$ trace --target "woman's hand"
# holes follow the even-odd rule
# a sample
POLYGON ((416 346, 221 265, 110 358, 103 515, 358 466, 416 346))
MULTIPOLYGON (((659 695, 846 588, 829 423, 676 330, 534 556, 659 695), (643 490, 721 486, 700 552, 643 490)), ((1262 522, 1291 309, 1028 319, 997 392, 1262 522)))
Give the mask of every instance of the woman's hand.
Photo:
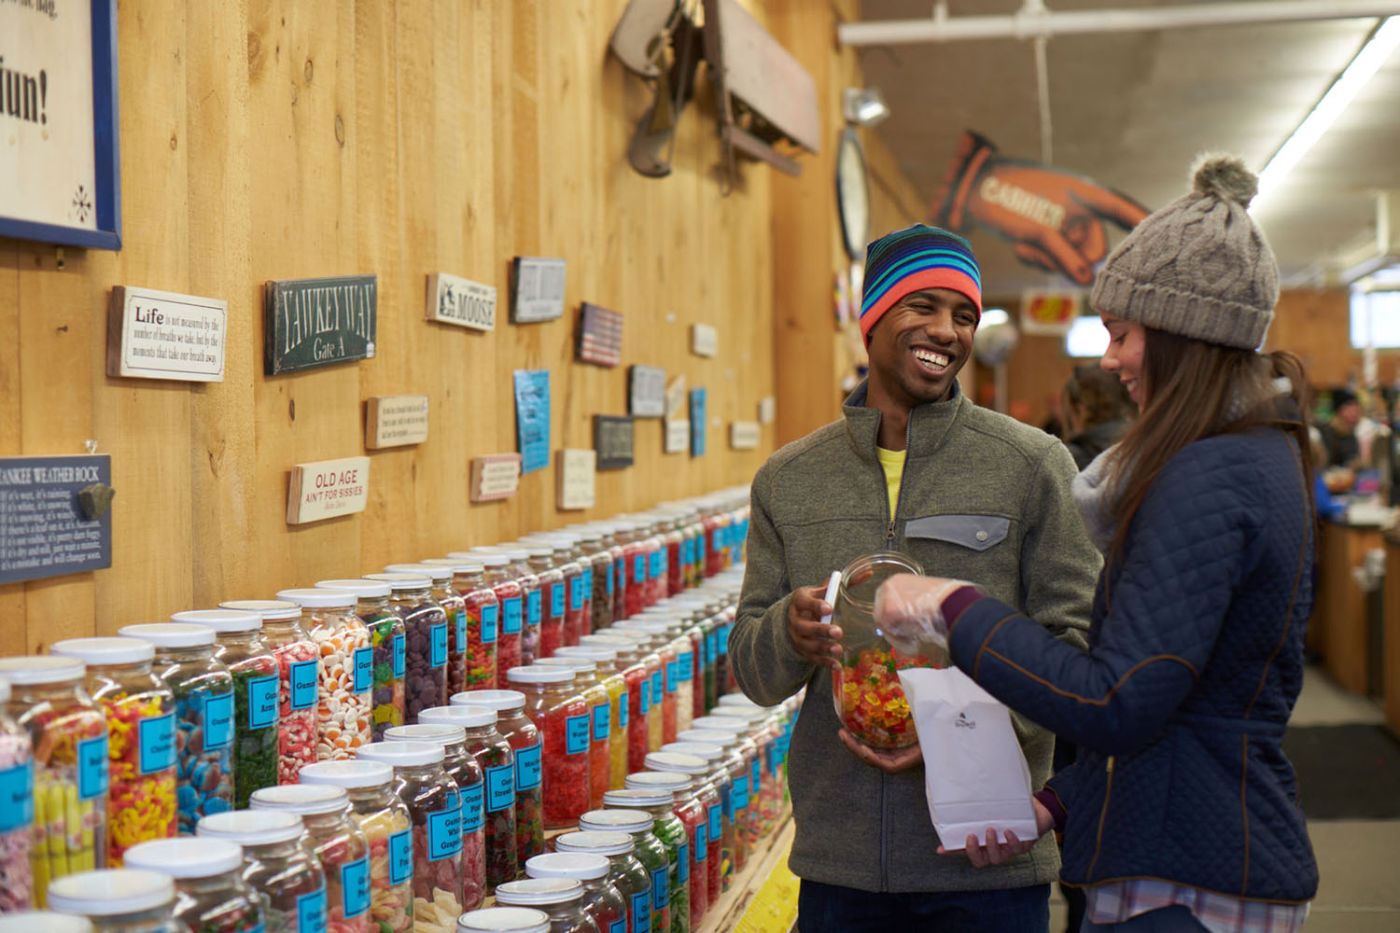
MULTIPOLYGON (((966 840, 966 850, 947 851, 940 845, 937 854, 952 856, 964 854, 974 867, 981 868, 991 865, 1001 865, 1030 851, 1038 839, 1022 841, 1011 830, 1005 833, 1005 841, 998 841, 998 832, 990 827, 986 832, 985 842, 979 840, 975 835, 969 834, 966 840)), ((1038 833, 1044 835, 1053 829, 1054 820, 1048 809, 1033 797, 1032 801, 1038 833)))
POLYGON ((907 654, 916 654, 920 643, 930 643, 943 647, 947 645, 948 627, 943 611, 944 599, 958 589, 968 585, 965 581, 898 573, 884 581, 877 592, 874 607, 874 622, 885 638, 897 649, 907 654))
POLYGON ((854 755, 864 762, 889 774, 899 773, 923 765, 921 747, 917 744, 901 749, 887 751, 874 749, 856 739, 843 727, 838 732, 838 737, 854 755))

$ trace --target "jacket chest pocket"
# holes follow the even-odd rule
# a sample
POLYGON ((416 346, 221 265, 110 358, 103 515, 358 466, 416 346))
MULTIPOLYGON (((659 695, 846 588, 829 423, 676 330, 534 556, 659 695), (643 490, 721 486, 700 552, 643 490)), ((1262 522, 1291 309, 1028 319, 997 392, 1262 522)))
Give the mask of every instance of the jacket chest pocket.
POLYGON ((905 524, 904 535, 906 539, 917 539, 943 542, 960 546, 975 552, 987 551, 1007 538, 1010 528, 1010 519, 1001 516, 978 514, 949 514, 912 519, 905 524))

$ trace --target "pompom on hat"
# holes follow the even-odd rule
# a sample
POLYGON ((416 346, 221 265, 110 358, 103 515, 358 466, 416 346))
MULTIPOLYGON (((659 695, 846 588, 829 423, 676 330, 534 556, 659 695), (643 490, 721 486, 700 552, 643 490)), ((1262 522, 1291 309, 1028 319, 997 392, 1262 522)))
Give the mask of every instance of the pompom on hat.
POLYGON ((1273 252, 1247 209, 1258 189, 1258 181, 1239 158, 1227 155, 1202 156, 1193 167, 1193 191, 1145 218, 1108 257, 1093 286, 1090 302, 1096 310, 1155 329, 1218 345, 1246 349, 1259 348, 1272 321, 1279 292, 1277 264, 1273 252))
POLYGON ((980 269, 969 242, 962 237, 939 228, 920 223, 901 230, 894 231, 870 243, 867 248, 860 322, 862 336, 868 343, 871 330, 883 314, 910 293, 932 288, 947 288, 967 297, 981 315, 982 307, 980 269))

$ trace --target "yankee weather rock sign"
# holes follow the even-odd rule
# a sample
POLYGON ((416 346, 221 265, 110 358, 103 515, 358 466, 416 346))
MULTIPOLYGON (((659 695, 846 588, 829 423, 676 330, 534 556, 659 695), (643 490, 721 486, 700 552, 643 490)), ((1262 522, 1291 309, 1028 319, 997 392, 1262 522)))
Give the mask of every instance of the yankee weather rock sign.
POLYGON ((265 373, 271 375, 369 358, 375 355, 377 312, 377 277, 370 275, 296 280, 269 281, 266 286, 265 373))

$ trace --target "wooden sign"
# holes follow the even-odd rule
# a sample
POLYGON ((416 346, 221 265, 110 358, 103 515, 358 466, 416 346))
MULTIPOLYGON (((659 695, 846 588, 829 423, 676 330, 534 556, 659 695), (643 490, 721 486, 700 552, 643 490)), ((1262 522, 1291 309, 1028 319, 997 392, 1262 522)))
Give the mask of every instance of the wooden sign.
POLYGON ((583 303, 580 310, 576 355, 579 361, 607 367, 615 367, 620 363, 623 328, 623 316, 619 313, 588 303, 583 303))
POLYGON ((616 416, 594 415, 594 445, 597 455, 596 469, 601 470, 609 470, 620 469, 632 466, 634 462, 634 424, 631 416, 616 416))
POLYGON ((557 452, 557 506, 559 510, 582 510, 592 508, 596 501, 596 479, 597 451, 588 449, 565 449, 557 452))
POLYGON ((267 282, 265 299, 265 374, 271 375, 369 358, 375 355, 377 315, 377 278, 371 275, 267 282))
POLYGON ((666 398, 666 372, 662 368, 638 365, 634 365, 629 368, 629 413, 634 417, 664 417, 667 411, 666 398))
POLYGON ((696 388, 691 390, 689 397, 691 437, 691 457, 703 456, 706 451, 707 433, 706 390, 702 388, 696 388))
POLYGON ((84 491, 95 486, 108 490, 111 480, 111 457, 104 455, 84 456, 30 457, 0 457, 0 584, 83 572, 111 567, 112 513, 106 508, 93 518, 83 509, 84 491))
POLYGON ((428 429, 429 399, 423 395, 401 395, 369 398, 366 404, 366 448, 378 449, 419 444, 427 439, 428 429))
POLYGON ((302 524, 363 512, 367 504, 370 463, 369 458, 362 456, 300 464, 292 468, 290 477, 286 518, 288 524, 302 524))
POLYGON ((494 331, 496 320, 497 288, 445 273, 436 273, 428 277, 426 316, 428 320, 480 331, 494 331))
POLYGON ((562 318, 564 310, 566 260, 556 258, 516 257, 512 265, 511 286, 512 295, 511 316, 512 322, 517 324, 542 322, 562 318))
POLYGON ((668 419, 664 423, 664 452, 669 454, 685 452, 690 447, 690 419, 668 419))
POLYGON ((503 453, 474 458, 471 463, 470 498, 471 502, 485 502, 505 499, 515 494, 518 488, 521 474, 521 455, 516 453, 503 453))
POLYGON ((760 400, 758 408, 758 419, 761 424, 770 424, 775 421, 776 413, 776 402, 774 396, 767 396, 760 400))
POLYGON ((760 425, 754 421, 735 421, 730 424, 730 449, 741 450, 757 449, 762 435, 760 425))
POLYGON ((679 374, 666 386, 665 403, 665 418, 688 418, 688 403, 687 382, 684 374, 679 374))
POLYGON ((124 286, 113 288, 109 309, 107 372, 108 376, 195 382, 218 382, 223 380, 227 323, 227 301, 124 286))
POLYGON ((514 375, 514 386, 518 444, 522 457, 521 472, 528 473, 547 467, 549 462, 551 416, 550 374, 548 370, 515 370, 514 375))
POLYGON ((718 344, 717 330, 713 326, 704 324, 693 324, 691 330, 691 351, 694 355, 711 358, 717 356, 718 344))

